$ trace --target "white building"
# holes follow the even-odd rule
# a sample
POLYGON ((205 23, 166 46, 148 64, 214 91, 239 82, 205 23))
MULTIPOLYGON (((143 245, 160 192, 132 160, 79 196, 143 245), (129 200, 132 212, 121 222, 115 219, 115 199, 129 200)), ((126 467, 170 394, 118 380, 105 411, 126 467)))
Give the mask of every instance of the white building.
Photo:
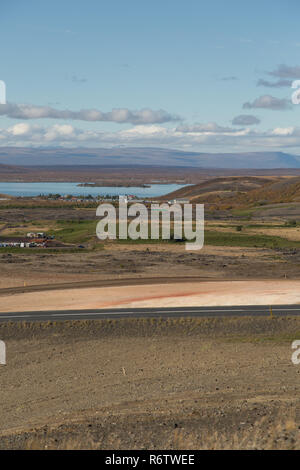
POLYGON ((128 202, 128 197, 124 195, 119 195, 119 204, 127 204, 128 202))

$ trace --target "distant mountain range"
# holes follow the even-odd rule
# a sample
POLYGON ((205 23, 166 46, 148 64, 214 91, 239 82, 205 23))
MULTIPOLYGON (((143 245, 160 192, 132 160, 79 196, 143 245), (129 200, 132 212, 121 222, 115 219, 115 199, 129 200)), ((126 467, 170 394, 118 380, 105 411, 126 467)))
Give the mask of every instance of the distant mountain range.
POLYGON ((199 153, 157 148, 114 148, 110 149, 100 148, 91 149, 85 148, 68 149, 58 148, 34 148, 0 147, 0 164, 24 166, 89 165, 122 166, 135 165, 185 167, 194 167, 212 169, 269 169, 300 168, 300 156, 290 154, 282 152, 258 152, 236 153, 199 153))

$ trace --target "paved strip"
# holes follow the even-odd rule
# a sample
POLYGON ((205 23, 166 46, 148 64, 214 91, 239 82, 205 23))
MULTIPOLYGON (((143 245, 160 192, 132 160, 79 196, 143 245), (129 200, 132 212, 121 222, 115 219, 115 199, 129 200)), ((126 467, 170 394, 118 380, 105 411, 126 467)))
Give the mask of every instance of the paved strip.
MULTIPOLYGON (((270 316, 270 306, 266 305, 247 305, 243 306, 206 307, 192 307, 186 308, 182 307, 172 308, 146 308, 126 309, 72 310, 17 312, 9 312, 0 313, 0 321, 40 321, 63 320, 95 319, 132 318, 163 318, 198 317, 228 317, 233 316, 237 317, 254 316, 270 316)), ((272 309, 273 315, 279 316, 296 315, 300 315, 300 305, 278 305, 272 309)))

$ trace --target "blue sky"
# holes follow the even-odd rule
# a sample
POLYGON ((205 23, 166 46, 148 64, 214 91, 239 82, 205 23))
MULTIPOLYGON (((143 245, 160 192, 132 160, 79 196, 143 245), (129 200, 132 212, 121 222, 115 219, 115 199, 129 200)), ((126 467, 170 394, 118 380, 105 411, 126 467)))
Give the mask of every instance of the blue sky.
POLYGON ((300 78, 300 44, 299 21, 300 5, 298 0, 254 0, 250 2, 230 0, 213 0, 209 2, 198 0, 138 0, 83 0, 26 0, 1 0, 0 33, 0 79, 5 81, 7 89, 7 105, 0 105, 0 145, 91 147, 134 146, 152 146, 205 151, 285 150, 300 154, 300 107, 291 103, 291 82, 300 78))

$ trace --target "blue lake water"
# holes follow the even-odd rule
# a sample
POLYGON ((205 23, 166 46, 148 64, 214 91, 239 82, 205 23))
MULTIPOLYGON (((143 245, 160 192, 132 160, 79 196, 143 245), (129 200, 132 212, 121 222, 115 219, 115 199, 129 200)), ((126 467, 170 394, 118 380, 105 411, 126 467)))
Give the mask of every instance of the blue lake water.
POLYGON ((90 195, 94 196, 101 195, 120 195, 131 194, 141 198, 146 197, 155 197, 164 195, 185 186, 186 185, 172 184, 154 184, 147 188, 133 187, 86 187, 78 186, 79 183, 61 182, 40 182, 36 183, 14 182, 0 182, 0 193, 15 196, 37 196, 41 194, 46 195, 50 194, 71 195, 77 196, 82 195, 90 195))

